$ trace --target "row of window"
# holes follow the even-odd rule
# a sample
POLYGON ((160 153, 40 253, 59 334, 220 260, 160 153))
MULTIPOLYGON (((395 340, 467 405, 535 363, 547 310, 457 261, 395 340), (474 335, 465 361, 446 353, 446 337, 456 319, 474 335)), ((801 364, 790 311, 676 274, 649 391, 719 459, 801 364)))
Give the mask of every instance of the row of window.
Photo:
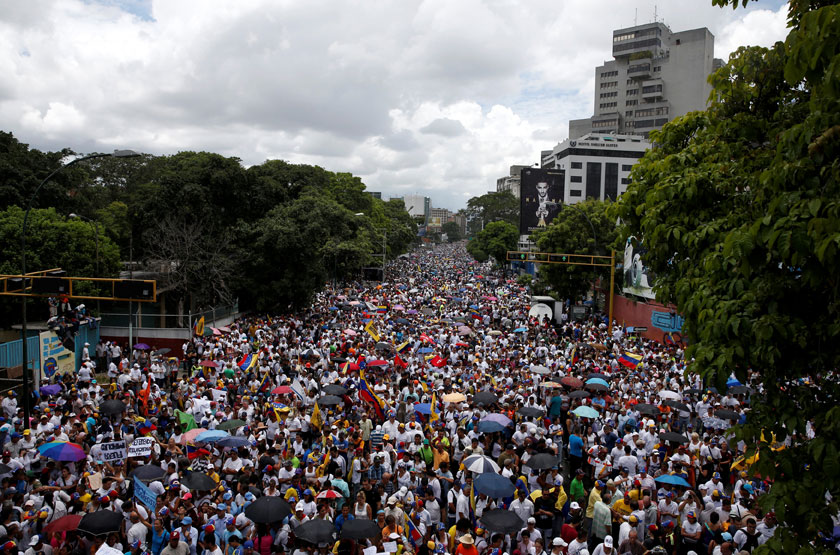
POLYGON ((601 71, 600 76, 603 80, 603 78, 613 77, 618 75, 618 71, 616 70, 612 70, 614 71, 608 71, 602 72, 601 71))
POLYGON ((638 93, 638 89, 629 89, 627 90, 626 91, 626 95, 629 96, 637 95, 638 93))
POLYGON ((625 102, 625 106, 634 106, 638 104, 638 100, 634 99, 632 100, 626 100, 625 102))
POLYGON ((644 64, 637 64, 629 66, 627 70, 628 74, 640 72, 649 72, 652 66, 648 63, 644 64))
POLYGON ((617 87, 618 83, 617 81, 610 81, 608 82, 603 82, 599 85, 601 89, 612 88, 617 87))
POLYGON ((600 103, 599 105, 599 109, 603 109, 615 107, 617 106, 617 102, 609 102, 605 103, 600 103))
POLYGON ((661 40, 658 38, 653 38, 651 39, 636 41, 631 43, 619 44, 613 46, 613 51, 616 52, 653 46, 661 47, 661 40))
POLYGON ((662 92, 663 88, 661 84, 657 84, 659 85, 644 86, 641 93, 646 94, 656 92, 662 92))
POLYGON ((663 106, 662 107, 652 108, 643 109, 635 111, 635 117, 646 117, 660 115, 668 115, 669 111, 669 106, 663 106))
POLYGON ((613 98, 618 96, 618 92, 617 91, 613 91, 613 92, 600 93, 600 98, 613 98))
POLYGON ((616 127, 618 122, 614 120, 596 121, 591 124, 593 128, 605 128, 616 127))

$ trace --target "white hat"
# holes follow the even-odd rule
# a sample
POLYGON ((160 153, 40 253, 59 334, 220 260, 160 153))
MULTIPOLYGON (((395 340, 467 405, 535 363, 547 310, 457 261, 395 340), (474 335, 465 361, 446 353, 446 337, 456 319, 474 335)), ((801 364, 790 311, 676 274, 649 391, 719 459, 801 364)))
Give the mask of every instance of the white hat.
POLYGON ((529 517, 527 520, 527 524, 535 524, 536 522, 536 521, 534 517, 529 517))
POLYGON ((390 539, 395 540, 400 538, 400 536, 398 533, 394 532, 387 537, 390 539))
POLYGON ((573 510, 577 510, 581 508, 578 502, 572 502, 570 505, 570 509, 573 510))
POLYGON ((37 545, 40 541, 40 539, 39 535, 33 535, 29 543, 29 546, 33 547, 37 545))
POLYGON ((608 548, 612 548, 613 546, 613 538, 610 536, 606 536, 604 540, 604 546, 608 548))
POLYGON ((562 538, 558 536, 553 539, 552 544, 554 546, 566 547, 568 545, 562 538))

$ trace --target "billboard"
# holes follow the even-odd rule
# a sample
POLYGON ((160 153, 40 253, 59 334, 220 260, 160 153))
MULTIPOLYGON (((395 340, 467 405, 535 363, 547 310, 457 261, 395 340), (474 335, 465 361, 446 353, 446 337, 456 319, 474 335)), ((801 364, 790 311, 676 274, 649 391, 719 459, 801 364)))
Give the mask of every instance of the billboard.
POLYGON ((622 289, 623 293, 637 296, 648 299, 655 300, 655 296, 652 290, 649 272, 644 266, 642 258, 646 250, 643 245, 643 242, 634 236, 630 236, 626 241, 625 246, 623 266, 624 279, 622 289))
POLYGON ((40 349, 40 360, 42 372, 42 379, 49 380, 56 374, 61 375, 68 374, 72 375, 75 371, 76 360, 75 353, 65 348, 61 340, 52 330, 39 333, 40 349))
POLYGON ((520 234, 529 235, 535 230, 548 226, 559 211, 564 198, 565 180, 565 170, 549 170, 541 168, 523 168, 520 175, 520 234))

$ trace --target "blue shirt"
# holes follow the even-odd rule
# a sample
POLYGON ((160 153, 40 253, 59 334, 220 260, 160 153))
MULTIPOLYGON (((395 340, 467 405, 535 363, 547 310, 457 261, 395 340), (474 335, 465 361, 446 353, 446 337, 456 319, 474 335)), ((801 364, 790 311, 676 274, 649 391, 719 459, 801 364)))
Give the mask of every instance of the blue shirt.
POLYGON ((576 434, 572 434, 569 439, 569 449, 570 455, 578 457, 582 457, 584 445, 582 439, 576 434))
POLYGON ((343 514, 339 514, 334 521, 336 529, 340 532, 344 523, 347 521, 354 520, 355 518, 353 514, 348 514, 346 520, 343 514))

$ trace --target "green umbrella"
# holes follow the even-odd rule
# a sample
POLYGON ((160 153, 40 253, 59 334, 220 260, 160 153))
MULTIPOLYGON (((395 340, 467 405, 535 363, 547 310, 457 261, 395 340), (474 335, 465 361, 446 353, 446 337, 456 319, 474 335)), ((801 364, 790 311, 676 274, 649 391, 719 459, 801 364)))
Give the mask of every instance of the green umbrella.
POLYGON ((245 426, 247 423, 240 419, 232 419, 223 422, 216 426, 216 429, 221 430, 232 430, 239 427, 245 426))

